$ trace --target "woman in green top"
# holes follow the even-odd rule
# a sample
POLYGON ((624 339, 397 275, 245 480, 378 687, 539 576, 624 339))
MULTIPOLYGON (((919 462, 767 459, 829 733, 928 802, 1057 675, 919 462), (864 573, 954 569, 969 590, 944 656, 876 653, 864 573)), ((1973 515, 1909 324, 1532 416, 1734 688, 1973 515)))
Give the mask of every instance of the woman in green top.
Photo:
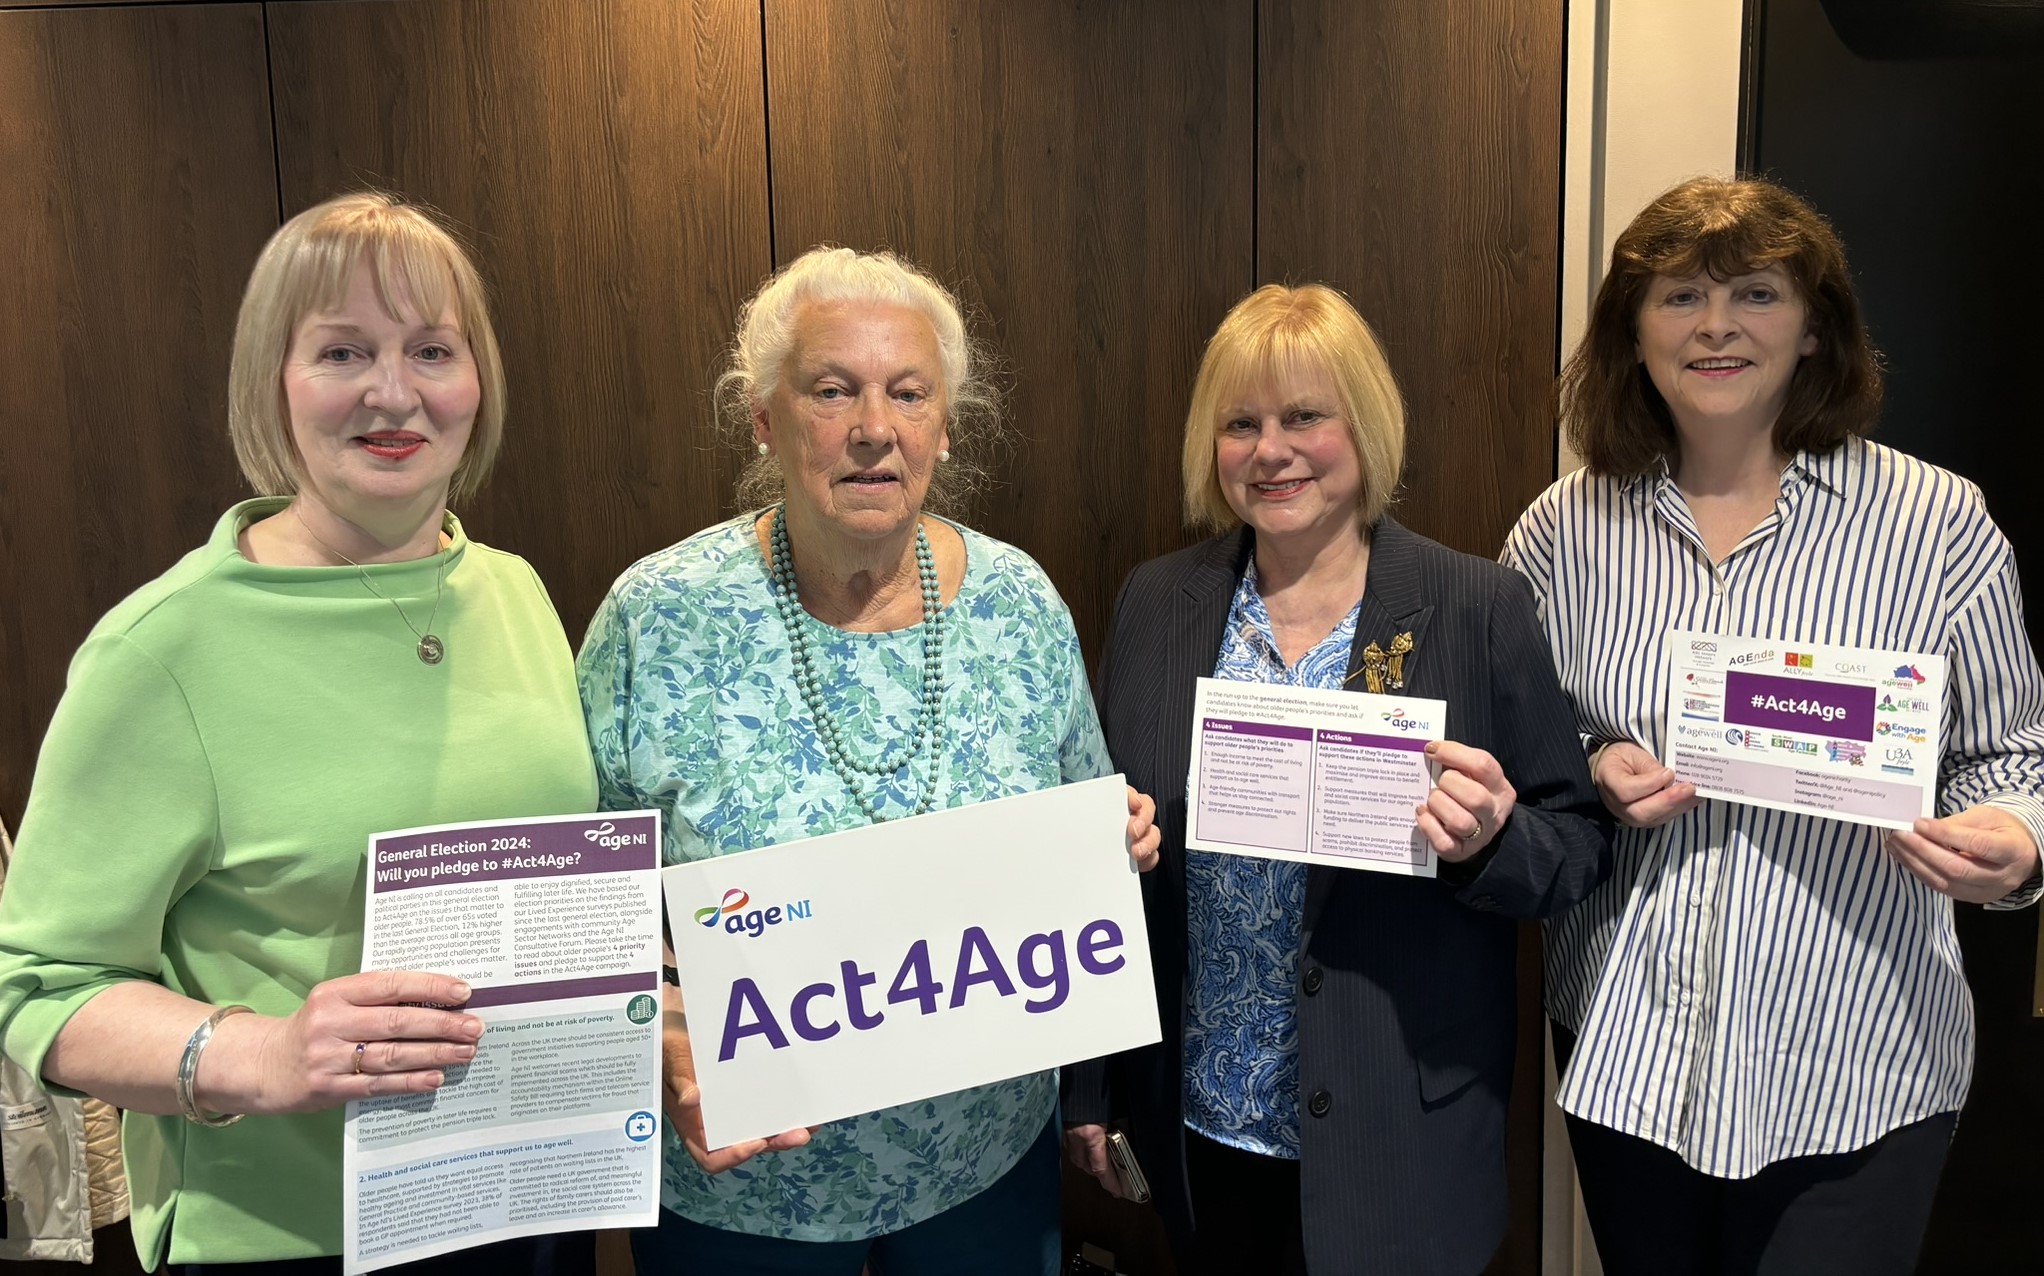
MULTIPOLYGON (((137 1247, 144 1266, 273 1263, 337 1272, 342 1239, 342 1105, 354 1098, 431 1091, 475 1051, 482 1024, 458 1010, 469 990, 453 977, 413 972, 360 973, 366 836, 381 829, 591 810, 596 795, 566 639, 541 585, 523 560, 470 542, 445 504, 481 482, 502 438, 504 383, 479 277, 457 243, 426 214, 383 195, 346 195, 288 221, 259 257, 241 307, 230 379, 230 430, 243 473, 263 496, 227 510, 207 542, 107 614, 79 650, 41 755, 0 917, 0 1048, 51 1085, 103 1097, 124 1108, 137 1247)), ((589 1269, 587 1240, 519 1242, 451 1257, 476 1271, 589 1269)))

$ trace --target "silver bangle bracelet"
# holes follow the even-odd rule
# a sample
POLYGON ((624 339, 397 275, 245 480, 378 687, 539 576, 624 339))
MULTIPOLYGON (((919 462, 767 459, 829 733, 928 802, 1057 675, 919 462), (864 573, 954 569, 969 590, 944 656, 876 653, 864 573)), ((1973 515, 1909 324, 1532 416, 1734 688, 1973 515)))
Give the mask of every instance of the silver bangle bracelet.
POLYGON ((206 1127, 219 1128, 229 1126, 242 1119, 242 1113, 207 1116, 199 1109, 194 1093, 194 1084, 200 1059, 218 1024, 232 1014, 251 1011, 249 1006, 230 1003, 217 1009, 193 1031, 185 1046, 178 1068, 175 1089, 180 1109, 187 1120, 206 1127))

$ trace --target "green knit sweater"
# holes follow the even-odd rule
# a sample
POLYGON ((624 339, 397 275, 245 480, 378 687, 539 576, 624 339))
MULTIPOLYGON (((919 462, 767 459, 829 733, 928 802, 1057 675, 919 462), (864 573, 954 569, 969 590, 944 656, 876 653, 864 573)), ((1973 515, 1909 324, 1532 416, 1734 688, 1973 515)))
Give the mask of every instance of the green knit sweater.
MULTIPOLYGON (((367 835, 400 827, 593 810, 596 790, 567 642, 543 587, 524 560, 468 541, 450 515, 451 550, 427 560, 364 569, 421 629, 432 613, 442 561, 446 580, 432 627, 447 643, 444 663, 426 666, 392 602, 372 595, 356 569, 253 565, 236 550, 239 531, 284 503, 258 499, 228 510, 207 543, 108 613, 82 645, 43 747, 0 912, 0 1047, 36 1075, 61 1026, 91 997, 122 980, 150 979, 208 1004, 240 1002, 270 1016, 291 1014, 315 984, 360 969, 367 835)), ((342 1112, 251 1118, 223 1130, 130 1113, 124 1128, 137 1248, 145 1266, 169 1262, 238 1262, 340 1253, 342 1112)), ((167 1080, 178 1066, 174 1055, 156 1061, 167 1080)))

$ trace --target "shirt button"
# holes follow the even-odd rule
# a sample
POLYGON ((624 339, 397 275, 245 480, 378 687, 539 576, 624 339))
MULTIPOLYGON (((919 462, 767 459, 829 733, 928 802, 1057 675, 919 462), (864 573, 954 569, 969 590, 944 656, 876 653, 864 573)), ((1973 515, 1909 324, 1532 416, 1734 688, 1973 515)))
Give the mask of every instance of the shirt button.
POLYGON ((1315 1117, 1325 1117, 1332 1108, 1332 1095, 1327 1091, 1323 1089, 1314 1092, 1310 1098, 1308 1105, 1309 1113, 1315 1117))
POLYGON ((1700 908, 1705 904, 1705 899, 1704 895, 1700 890, 1691 894, 1689 898, 1690 904, 1694 907, 1700 908))
POLYGON ((1312 967, 1305 972, 1302 979, 1302 988, 1305 994, 1310 995, 1316 994, 1321 988, 1324 978, 1324 971, 1318 967, 1312 967))

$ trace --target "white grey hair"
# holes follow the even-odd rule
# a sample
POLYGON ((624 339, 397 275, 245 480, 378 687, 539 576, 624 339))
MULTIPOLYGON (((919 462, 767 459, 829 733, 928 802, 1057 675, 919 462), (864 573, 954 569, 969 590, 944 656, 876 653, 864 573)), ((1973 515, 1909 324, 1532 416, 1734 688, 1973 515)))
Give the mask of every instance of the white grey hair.
MULTIPOLYGON (((962 514, 987 481, 984 471, 970 459, 1002 441, 1001 392, 991 352, 970 334, 957 296, 924 271, 889 251, 864 252, 828 245, 812 248, 770 276, 739 311, 735 335, 714 393, 734 443, 749 454, 752 449, 752 419, 757 406, 773 393, 795 354, 798 315, 806 304, 857 303, 901 306, 926 316, 937 338, 952 458, 935 470, 924 507, 935 513, 962 514)), ((757 508, 780 499, 785 485, 777 458, 770 455, 751 459, 740 477, 735 495, 741 509, 757 508)))

